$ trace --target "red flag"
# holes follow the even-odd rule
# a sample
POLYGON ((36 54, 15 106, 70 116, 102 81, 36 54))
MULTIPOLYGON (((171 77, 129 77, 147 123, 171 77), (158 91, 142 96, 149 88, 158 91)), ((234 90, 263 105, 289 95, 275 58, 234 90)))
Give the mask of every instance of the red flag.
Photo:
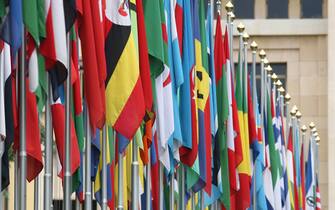
POLYGON ((105 122, 105 90, 106 68, 104 45, 104 37, 103 22, 100 18, 100 14, 98 1, 90 0, 84 0, 82 3, 82 12, 79 21, 79 35, 81 40, 84 72, 84 90, 89 113, 91 127, 92 131, 95 131, 97 127, 101 129, 105 122))
MULTIPOLYGON (((41 149, 40 138, 39 122, 37 108, 36 98, 34 94, 29 91, 29 81, 30 80, 26 79, 26 89, 25 87, 26 95, 26 141, 27 163, 27 177, 26 177, 29 182, 33 180, 40 173, 43 168, 42 155, 41 149)), ((19 139, 20 135, 19 130, 19 124, 17 124, 16 129, 16 137, 14 143, 14 149, 19 151, 19 139)), ((20 117, 18 112, 18 117, 20 117)))

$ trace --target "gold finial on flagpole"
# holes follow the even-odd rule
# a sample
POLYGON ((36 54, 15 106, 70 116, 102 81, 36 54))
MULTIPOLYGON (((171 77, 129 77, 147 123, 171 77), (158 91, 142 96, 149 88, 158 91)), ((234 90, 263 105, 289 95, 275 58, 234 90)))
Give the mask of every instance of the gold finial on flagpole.
POLYGON ((217 12, 220 16, 221 14, 221 0, 217 0, 216 3, 217 8, 217 12))
POLYGON ((301 127, 301 130, 304 134, 307 130, 307 127, 308 126, 304 125, 301 127))
POLYGON ((238 32, 242 34, 244 32, 245 28, 244 24, 241 22, 240 22, 237 27, 238 32))
POLYGON ((312 133, 316 133, 317 132, 317 128, 315 127, 314 126, 311 130, 312 133))
POLYGON ((296 109, 293 107, 291 110, 290 115, 293 117, 295 117, 296 113, 296 109))
POLYGON ((268 61, 266 60, 268 59, 264 59, 264 64, 266 65, 265 69, 267 73, 268 76, 271 76, 272 74, 273 69, 272 68, 268 61))
POLYGON ((251 49, 255 54, 258 48, 258 46, 256 42, 254 41, 253 40, 250 46, 251 49))
POLYGON ((280 81, 278 79, 278 75, 277 77, 276 73, 272 73, 271 78, 273 82, 274 85, 277 85, 277 81, 280 81))
POLYGON ((244 44, 248 44, 249 39, 250 37, 247 32, 244 32, 243 34, 243 38, 242 36, 244 44))
POLYGON ((289 104, 290 99, 291 101, 291 95, 290 97, 289 93, 286 93, 284 100, 286 104, 289 104))
POLYGON ((285 91, 285 90, 281 85, 278 89, 278 92, 282 95, 284 95, 285 91))
POLYGON ((310 130, 311 129, 315 128, 315 123, 313 122, 312 121, 309 125, 310 130))
POLYGON ((320 141, 320 137, 318 136, 316 136, 315 139, 316 142, 319 146, 320 141))
POLYGON ((232 12, 230 12, 231 22, 234 22, 235 18, 235 14, 232 12))
POLYGON ((228 2, 225 6, 225 8, 227 12, 228 13, 233 11, 234 7, 234 5, 230 2, 232 1, 228 1, 228 2))

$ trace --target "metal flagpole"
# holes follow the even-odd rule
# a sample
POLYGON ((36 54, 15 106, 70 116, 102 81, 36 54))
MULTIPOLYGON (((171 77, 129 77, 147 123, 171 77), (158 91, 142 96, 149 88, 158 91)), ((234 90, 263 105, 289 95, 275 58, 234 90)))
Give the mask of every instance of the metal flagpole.
POLYGON ((25 31, 26 30, 22 29, 22 35, 23 39, 21 48, 20 53, 20 61, 19 80, 20 84, 19 86, 20 90, 19 94, 20 94, 19 108, 20 108, 19 112, 20 112, 19 126, 20 132, 20 153, 19 151, 20 160, 19 165, 20 163, 20 170, 19 193, 19 209, 22 210, 26 210, 26 183, 27 165, 26 158, 27 160, 26 145, 26 95, 25 88, 26 90, 25 84, 26 86, 25 75, 25 45, 26 47, 25 38, 25 31))
POLYGON ((159 167, 159 187, 160 191, 159 198, 159 207, 160 209, 164 209, 164 196, 163 192, 164 188, 163 183, 163 178, 164 174, 163 176, 164 170, 163 166, 160 162, 159 167))
POLYGON ((191 189, 191 209, 194 210, 196 209, 195 202, 195 194, 191 189))
MULTIPOLYGON (((229 43, 230 60, 231 59, 232 66, 234 66, 233 63, 233 48, 232 44, 233 34, 233 30, 231 22, 231 18, 232 12, 234 8, 233 3, 232 5, 231 1, 227 1, 229 2, 225 5, 225 8, 227 12, 227 26, 229 35, 228 39, 229 43)), ((235 74, 233 70, 232 73, 233 78, 235 78, 235 74)))
MULTIPOLYGON (((0 138, 0 176, 2 173, 2 158, 4 151, 4 140, 3 142, 0 138)), ((2 184, 2 178, 0 178, 0 208, 4 207, 3 206, 3 199, 2 184)))
MULTIPOLYGON (((289 103, 291 99, 290 95, 288 94, 290 93, 286 93, 284 100, 285 104, 286 125, 286 139, 288 142, 289 135, 288 137, 289 133, 290 126, 289 123, 289 103)), ((287 141, 286 143, 286 148, 287 146, 287 141)))
POLYGON ((266 56, 266 54, 264 50, 263 49, 259 52, 259 56, 261 59, 261 103, 260 110, 261 124, 263 124, 264 110, 264 90, 265 86, 264 81, 264 60, 266 56))
POLYGON ((179 206, 180 204, 179 209, 181 210, 185 210, 185 171, 184 166, 182 163, 180 166, 180 177, 181 185, 179 193, 180 193, 180 199, 179 206))
POLYGON ((257 92, 256 85, 256 55, 258 47, 257 43, 254 41, 253 41, 250 46, 252 51, 252 71, 251 76, 252 86, 252 90, 253 106, 256 111, 257 103, 257 102, 255 98, 257 92))
POLYGON ((304 125, 301 127, 302 135, 302 141, 304 146, 303 147, 304 156, 303 159, 305 163, 306 159, 305 156, 306 158, 306 153, 305 146, 307 145, 306 142, 306 135, 307 127, 308 126, 304 125))
POLYGON ((75 208, 76 210, 80 210, 80 202, 78 198, 76 198, 76 203, 75 208))
POLYGON ((119 210, 123 210, 124 209, 123 204, 123 187, 123 157, 122 153, 119 152, 118 157, 118 205, 117 209, 119 210))
POLYGON ((34 210, 39 210, 39 198, 38 200, 39 196, 39 176, 37 176, 34 180, 34 210))
POLYGON ((92 208, 92 194, 91 175, 91 130, 89 116, 89 111, 87 105, 85 110, 86 120, 86 126, 85 124, 86 129, 86 133, 85 152, 85 210, 91 210, 92 208))
POLYGON ((106 158, 107 144, 107 127, 105 124, 102 131, 102 210, 107 210, 107 162, 106 158))
POLYGON ((169 196, 170 200, 169 201, 170 210, 173 210, 174 208, 174 169, 171 170, 173 170, 171 175, 170 182, 170 189, 169 194, 170 192, 169 196))
POLYGON ((14 202, 14 210, 18 210, 19 206, 19 185, 20 174, 18 166, 18 160, 19 156, 17 150, 15 153, 14 170, 15 175, 14 182, 14 200, 18 202, 14 202))
MULTIPOLYGON (((243 38, 242 42, 243 40, 244 49, 243 47, 244 51, 244 65, 245 79, 244 77, 245 81, 244 80, 245 84, 245 87, 247 87, 248 82, 247 84, 248 79, 247 81, 248 75, 248 58, 247 60, 248 53, 247 55, 248 49, 248 42, 250 37, 249 36, 247 32, 244 32, 242 39, 243 38)), ((242 78, 243 76, 243 72, 241 72, 242 74, 242 78)), ((242 79, 241 81, 243 81, 242 79)))
POLYGON ((146 210, 150 210, 151 196, 150 190, 151 188, 151 167, 150 152, 151 148, 148 148, 148 164, 146 166, 146 210))
MULTIPOLYGON (((132 181, 131 185, 132 190, 131 199, 132 208, 133 210, 137 210, 139 207, 139 171, 138 152, 138 147, 136 143, 135 139, 133 139, 132 144, 132 181)), ((147 188, 147 192, 150 192, 150 189, 147 188)), ((150 203, 146 203, 147 206, 150 206, 150 203)), ((148 180, 147 181, 148 183, 148 180)))
POLYGON ((66 210, 70 210, 71 208, 71 144, 70 140, 71 136, 70 124, 71 104, 71 66, 70 64, 71 54, 70 33, 67 34, 68 58, 68 76, 66 80, 65 95, 65 159, 64 157, 65 161, 64 186, 64 209, 66 210))
POLYGON ((45 164, 44 185, 44 209, 47 210, 51 208, 52 202, 52 178, 53 162, 53 158, 52 137, 52 126, 51 105, 51 89, 49 75, 47 72, 46 77, 47 83, 46 87, 47 97, 45 108, 45 131, 46 135, 45 146, 45 164))
MULTIPOLYGON (((242 71, 243 65, 242 61, 243 55, 243 33, 245 29, 245 27, 242 23, 239 23, 238 27, 237 25, 237 29, 239 33, 239 59, 238 57, 239 61, 239 69, 238 69, 240 76, 239 80, 242 81, 242 71)), ((238 84, 237 82, 236 84, 238 84)))
POLYGON ((233 40, 234 34, 233 36, 234 32, 234 25, 235 15, 232 11, 228 14, 230 14, 230 34, 229 32, 230 42, 229 44, 230 48, 230 59, 231 69, 233 73, 235 70, 234 60, 233 51, 233 44, 234 46, 233 40))

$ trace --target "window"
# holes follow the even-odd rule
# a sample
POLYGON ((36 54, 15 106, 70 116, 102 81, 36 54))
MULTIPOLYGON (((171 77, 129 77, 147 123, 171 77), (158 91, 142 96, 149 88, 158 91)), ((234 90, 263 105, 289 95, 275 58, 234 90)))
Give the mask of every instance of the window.
POLYGON ((288 0, 267 0, 267 17, 270 18, 288 18, 288 0))
POLYGON ((323 0, 301 0, 301 14, 302 18, 322 18, 322 4, 323 0))
POLYGON ((234 7, 234 11, 236 18, 241 19, 253 19, 254 17, 254 11, 255 1, 253 0, 235 0, 233 1, 234 7))

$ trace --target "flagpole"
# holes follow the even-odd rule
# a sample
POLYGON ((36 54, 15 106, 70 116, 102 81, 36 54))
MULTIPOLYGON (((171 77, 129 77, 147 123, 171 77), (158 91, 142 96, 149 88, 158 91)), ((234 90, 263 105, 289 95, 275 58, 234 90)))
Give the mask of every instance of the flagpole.
MULTIPOLYGON (((233 30, 231 22, 231 15, 234 8, 233 3, 232 5, 231 1, 227 1, 229 2, 225 5, 225 8, 227 12, 227 25, 229 36, 228 35, 229 49, 230 56, 232 63, 232 69, 234 65, 233 62, 233 48, 232 44, 233 34, 232 36, 233 30)), ((235 78, 235 74, 233 70, 232 73, 233 78, 235 78)))
POLYGON ((264 113, 264 90, 265 86, 264 81, 264 60, 266 56, 266 54, 264 50, 263 49, 259 52, 259 56, 261 59, 261 101, 260 112, 261 124, 263 124, 264 115, 263 111, 264 113))
POLYGON ((39 210, 39 176, 37 176, 34 180, 34 210, 39 210))
MULTIPOLYGON (((0 176, 2 173, 2 159, 4 151, 4 140, 3 142, 1 138, 0 140, 0 176)), ((0 178, 0 206, 2 209, 3 205, 3 199, 2 184, 2 178, 0 178)))
POLYGON ((148 148, 148 164, 146 166, 146 177, 147 175, 146 182, 146 210, 150 210, 151 197, 150 188, 151 190, 151 161, 150 152, 151 148, 148 148))
POLYGON ((258 46, 256 42, 254 41, 253 41, 250 46, 252 51, 252 75, 251 73, 252 79, 252 90, 253 106, 256 111, 257 103, 256 98, 255 98, 257 90, 256 87, 256 57, 258 46))
MULTIPOLYGON (((245 81, 245 87, 247 87, 248 75, 248 58, 247 60, 248 53, 248 42, 250 37, 247 32, 244 32, 243 35, 242 39, 244 47, 244 63, 245 79, 244 77, 245 81)), ((243 73, 242 76, 243 78, 243 73)), ((241 81, 243 81, 242 79, 241 81)))
POLYGON ((181 210, 185 210, 185 171, 184 166, 185 165, 181 164, 179 169, 180 171, 180 175, 181 185, 179 193, 180 195, 179 209, 181 210))
POLYGON ((170 205, 170 210, 173 210, 174 208, 174 168, 173 168, 171 173, 170 182, 170 193, 169 191, 170 197, 169 195, 170 201, 169 199, 170 204, 169 207, 170 205))
POLYGON ((25 45, 26 47, 25 38, 25 31, 22 25, 22 39, 23 37, 20 53, 20 63, 19 78, 20 86, 19 84, 20 92, 19 90, 20 98, 19 105, 20 111, 19 109, 20 115, 19 123, 20 135, 20 153, 19 151, 20 160, 19 165, 20 163, 20 171, 19 194, 19 209, 22 210, 26 210, 26 183, 27 167, 26 138, 26 94, 25 67, 25 45))
POLYGON ((164 169, 162 164, 160 162, 159 165, 159 187, 160 191, 159 198, 159 207, 160 209, 164 209, 164 200, 163 202, 164 197, 163 192, 164 188, 163 183, 163 177, 164 169))
MULTIPOLYGON (((307 129, 306 125, 304 125, 301 127, 302 135, 302 139, 303 145, 307 145, 305 144, 306 138, 306 133, 307 129)), ((305 153, 306 155, 305 150, 305 146, 303 146, 304 157, 303 158, 305 164, 305 153)))
POLYGON ((234 61, 233 50, 233 46, 234 42, 233 44, 234 30, 234 25, 235 15, 232 10, 229 14, 230 14, 230 34, 229 32, 230 40, 229 44, 230 48, 230 59, 231 69, 233 73, 235 69, 234 61))
POLYGON ((123 204, 124 200, 123 199, 123 181, 123 156, 121 152, 119 150, 118 159, 118 205, 117 209, 119 210, 123 210, 124 209, 123 204))
POLYGON ((52 179, 53 161, 52 134, 52 125, 51 104, 51 92, 52 94, 50 83, 49 75, 47 72, 46 77, 47 82, 46 87, 47 97, 45 107, 45 132, 46 136, 45 145, 45 164, 44 185, 44 209, 46 210, 51 208, 52 202, 52 179))
POLYGON ((85 110, 86 120, 85 124, 86 130, 86 134, 85 153, 85 178, 85 210, 91 210, 92 208, 92 194, 91 175, 91 130, 90 123, 88 106, 87 105, 85 110))
MULTIPOLYGON (((237 29, 239 33, 239 56, 238 60, 239 59, 238 63, 239 65, 239 69, 238 69, 240 77, 239 80, 242 81, 242 71, 243 65, 242 61, 243 49, 243 33, 245 29, 245 27, 242 23, 239 23, 238 27, 237 25, 237 29)), ((232 64, 234 65, 233 62, 232 64)), ((233 57, 232 55, 231 57, 233 57)))
POLYGON ((107 127, 105 124, 102 131, 102 210, 107 210, 107 162, 106 158, 107 144, 107 127))
POLYGON ((65 163, 64 184, 64 209, 66 210, 70 210, 71 208, 71 154, 71 131, 70 127, 71 127, 70 123, 71 105, 71 66, 70 62, 71 58, 71 50, 70 37, 70 33, 67 34, 68 57, 68 61, 67 65, 68 69, 68 75, 66 80, 65 93, 65 159, 65 163))
POLYGON ((15 175, 14 182, 14 200, 18 202, 14 202, 14 210, 18 210, 19 206, 19 185, 20 174, 18 166, 18 161, 19 155, 17 151, 15 153, 14 170, 15 175))
POLYGON ((284 100, 285 104, 286 120, 286 146, 287 148, 287 144, 289 137, 289 127, 290 129, 289 122, 289 103, 291 99, 291 95, 290 97, 289 93, 286 93, 284 100))
POLYGON ((195 202, 195 194, 191 188, 191 210, 195 210, 196 209, 195 202))
MULTIPOLYGON (((138 199, 139 199, 139 171, 138 152, 138 147, 135 141, 135 139, 133 139, 132 144, 133 148, 132 149, 132 187, 132 198, 131 196, 132 209, 134 210, 139 208, 139 203, 138 199)), ((151 204, 147 203, 146 203, 147 206, 151 204)), ((147 191, 150 191, 148 188, 147 191)), ((148 183, 148 180, 147 181, 148 183)))

